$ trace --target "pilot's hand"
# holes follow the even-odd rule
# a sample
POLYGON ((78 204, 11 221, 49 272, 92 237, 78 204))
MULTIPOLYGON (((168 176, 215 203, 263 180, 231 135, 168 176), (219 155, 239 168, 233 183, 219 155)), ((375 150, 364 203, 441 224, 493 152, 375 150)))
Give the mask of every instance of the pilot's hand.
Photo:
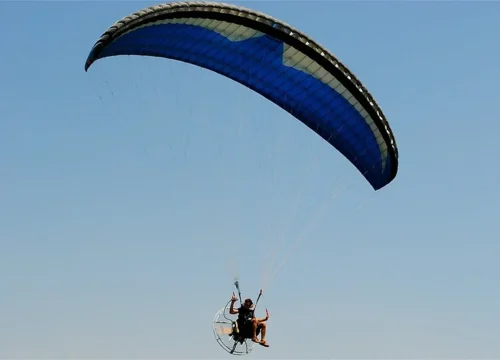
POLYGON ((237 297, 235 296, 234 291, 231 298, 232 303, 233 302, 236 302, 237 301, 237 297))

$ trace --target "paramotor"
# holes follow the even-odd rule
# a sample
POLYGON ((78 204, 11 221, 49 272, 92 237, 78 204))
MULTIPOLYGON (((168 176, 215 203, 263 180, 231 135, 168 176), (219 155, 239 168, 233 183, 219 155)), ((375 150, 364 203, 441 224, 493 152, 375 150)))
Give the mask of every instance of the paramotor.
POLYGON ((251 339, 240 338, 237 334, 236 323, 236 319, 234 315, 229 314, 230 300, 225 306, 216 313, 213 322, 213 331, 215 338, 218 343, 224 350, 233 355, 246 355, 252 352, 254 344, 251 339))

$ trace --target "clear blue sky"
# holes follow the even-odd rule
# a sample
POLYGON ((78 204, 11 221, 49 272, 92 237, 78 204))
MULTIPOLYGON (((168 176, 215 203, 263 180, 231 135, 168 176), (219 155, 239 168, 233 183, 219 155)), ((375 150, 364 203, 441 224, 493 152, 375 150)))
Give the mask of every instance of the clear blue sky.
POLYGON ((231 297, 233 270, 239 274, 244 295, 256 296, 264 275, 272 273, 289 248, 294 251, 266 289, 259 307, 270 311, 268 349, 256 348, 252 358, 500 358, 499 259, 500 170, 498 157, 500 52, 498 45, 500 2, 243 2, 239 4, 274 15, 309 34, 339 57, 373 93, 391 123, 400 149, 400 170, 395 182, 376 193, 347 161, 278 107, 240 86, 209 71, 163 59, 117 58, 100 61, 87 73, 82 69, 89 49, 105 29, 120 18, 153 2, 16 2, 0 2, 0 256, 0 358, 230 358, 214 341, 211 328, 212 315, 231 297))

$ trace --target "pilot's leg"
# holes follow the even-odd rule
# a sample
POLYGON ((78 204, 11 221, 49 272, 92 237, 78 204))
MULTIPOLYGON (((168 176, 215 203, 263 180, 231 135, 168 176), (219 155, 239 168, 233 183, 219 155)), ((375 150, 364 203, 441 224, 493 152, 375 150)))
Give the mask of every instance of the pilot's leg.
POLYGON ((257 330, 258 324, 257 319, 253 318, 251 323, 251 327, 252 341, 257 342, 257 343, 260 342, 257 337, 257 330))
POLYGON ((265 339, 267 327, 267 324, 264 322, 260 322, 258 325, 261 333, 261 337, 260 344, 266 347, 269 347, 266 340, 265 339))

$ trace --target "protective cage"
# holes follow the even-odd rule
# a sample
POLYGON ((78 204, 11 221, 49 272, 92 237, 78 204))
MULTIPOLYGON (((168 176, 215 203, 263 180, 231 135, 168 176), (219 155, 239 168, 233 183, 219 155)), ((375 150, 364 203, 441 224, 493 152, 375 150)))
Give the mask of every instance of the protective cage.
POLYGON ((216 313, 213 322, 213 329, 214 335, 218 343, 224 350, 233 355, 246 355, 252 352, 254 343, 251 339, 241 338, 238 337, 238 333, 236 321, 236 317, 232 317, 229 313, 230 300, 225 306, 216 313))

